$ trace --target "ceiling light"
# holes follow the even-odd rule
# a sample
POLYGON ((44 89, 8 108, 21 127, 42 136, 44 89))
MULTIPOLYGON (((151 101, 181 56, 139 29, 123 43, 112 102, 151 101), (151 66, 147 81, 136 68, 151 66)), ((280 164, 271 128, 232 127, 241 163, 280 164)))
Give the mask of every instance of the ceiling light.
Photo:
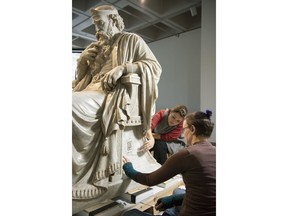
POLYGON ((192 16, 196 16, 197 15, 197 11, 196 7, 191 7, 190 10, 192 16))

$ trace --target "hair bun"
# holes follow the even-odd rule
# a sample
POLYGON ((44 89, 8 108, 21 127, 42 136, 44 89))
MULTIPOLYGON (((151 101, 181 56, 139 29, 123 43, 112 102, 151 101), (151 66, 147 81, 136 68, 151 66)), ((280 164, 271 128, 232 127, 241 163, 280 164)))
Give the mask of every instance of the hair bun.
POLYGON ((182 107, 179 111, 181 116, 186 116, 187 114, 186 110, 183 108, 182 107))
POLYGON ((210 118, 212 115, 212 111, 208 110, 206 110, 206 114, 209 120, 210 120, 210 118))

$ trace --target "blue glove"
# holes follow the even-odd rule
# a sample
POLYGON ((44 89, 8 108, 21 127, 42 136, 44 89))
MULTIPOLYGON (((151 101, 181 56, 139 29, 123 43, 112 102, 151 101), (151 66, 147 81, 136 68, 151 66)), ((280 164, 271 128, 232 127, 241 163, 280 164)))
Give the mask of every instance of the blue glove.
POLYGON ((135 181, 136 181, 137 174, 140 173, 134 169, 132 163, 130 162, 128 162, 123 165, 123 169, 125 172, 125 173, 127 176, 135 181))
POLYGON ((175 194, 173 195, 168 196, 164 197, 163 197, 157 200, 157 204, 156 205, 160 204, 160 201, 163 205, 164 210, 165 209, 170 208, 174 206, 181 205, 185 194, 175 194))

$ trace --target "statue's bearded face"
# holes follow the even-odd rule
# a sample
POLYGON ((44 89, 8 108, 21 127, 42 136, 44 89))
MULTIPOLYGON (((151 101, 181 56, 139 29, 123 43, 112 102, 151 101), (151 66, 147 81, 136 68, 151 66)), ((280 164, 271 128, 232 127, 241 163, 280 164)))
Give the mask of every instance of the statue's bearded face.
POLYGON ((106 15, 96 15, 98 16, 93 16, 93 22, 95 26, 96 32, 96 38, 98 41, 103 40, 105 41, 110 39, 115 33, 116 32, 113 32, 112 24, 112 20, 106 15))
POLYGON ((104 31, 100 31, 102 30, 98 31, 97 30, 96 35, 97 41, 102 41, 104 43, 108 42, 111 38, 113 36, 109 34, 104 31))

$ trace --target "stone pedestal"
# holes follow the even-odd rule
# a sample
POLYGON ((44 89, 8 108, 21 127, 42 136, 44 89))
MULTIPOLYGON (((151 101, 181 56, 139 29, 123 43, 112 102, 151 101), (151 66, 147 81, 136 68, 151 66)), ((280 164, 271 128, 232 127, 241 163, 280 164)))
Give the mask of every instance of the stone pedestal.
MULTIPOLYGON (((119 130, 116 134, 118 143, 114 144, 116 148, 119 148, 119 152, 123 152, 120 158, 124 155, 128 157, 133 164, 135 169, 141 172, 151 172, 160 167, 160 166, 149 152, 139 152, 139 148, 143 145, 143 140, 142 125, 136 126, 128 126, 123 130, 119 130)), ((84 209, 88 208, 92 206, 113 198, 119 196, 127 191, 140 186, 135 182, 126 176, 122 168, 122 159, 121 162, 121 168, 113 175, 109 177, 109 184, 108 189, 105 193, 98 197, 94 199, 80 200, 72 200, 72 213, 74 214, 84 209)))

